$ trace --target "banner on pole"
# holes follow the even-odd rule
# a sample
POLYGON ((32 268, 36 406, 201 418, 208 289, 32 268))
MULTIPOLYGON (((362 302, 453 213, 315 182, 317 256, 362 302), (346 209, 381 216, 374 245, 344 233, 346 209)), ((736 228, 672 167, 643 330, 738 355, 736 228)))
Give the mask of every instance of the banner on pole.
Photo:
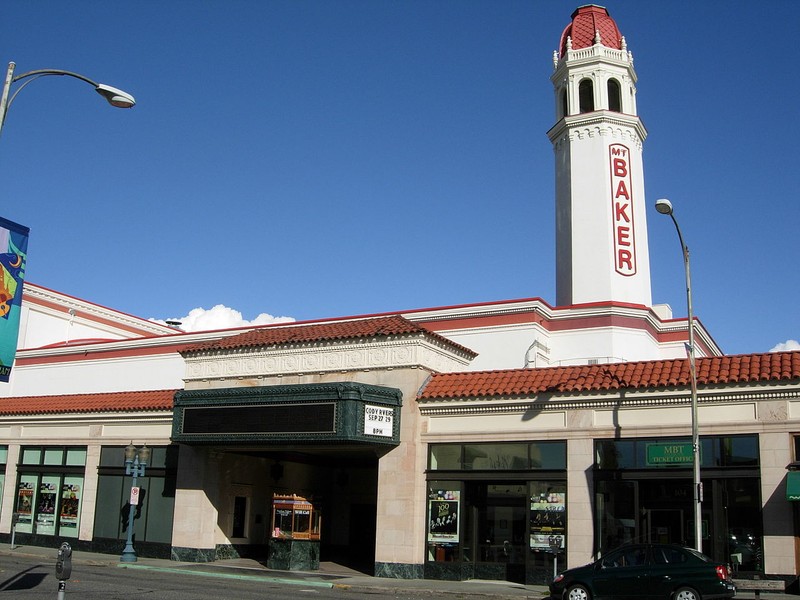
POLYGON ((23 284, 27 256, 28 228, 7 220, 0 217, 0 382, 8 382, 9 380, 17 346, 19 330, 23 284))

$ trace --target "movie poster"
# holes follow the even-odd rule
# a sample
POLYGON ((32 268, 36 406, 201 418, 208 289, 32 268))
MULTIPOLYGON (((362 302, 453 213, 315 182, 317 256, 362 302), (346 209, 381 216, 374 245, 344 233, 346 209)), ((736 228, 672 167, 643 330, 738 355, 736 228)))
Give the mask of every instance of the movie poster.
POLYGON ((454 543, 459 541, 459 513, 460 491, 432 491, 429 495, 429 515, 428 542, 447 543, 454 543))

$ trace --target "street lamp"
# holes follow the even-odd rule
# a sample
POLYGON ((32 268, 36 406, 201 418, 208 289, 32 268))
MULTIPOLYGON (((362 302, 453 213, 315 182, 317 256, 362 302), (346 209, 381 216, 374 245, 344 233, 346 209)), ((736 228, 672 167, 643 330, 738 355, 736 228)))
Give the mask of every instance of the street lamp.
POLYGON ((136 104, 133 96, 119 89, 103 84, 98 83, 82 75, 68 71, 52 69, 33 70, 14 77, 14 71, 16 66, 14 62, 10 62, 8 68, 0 100, 0 134, 5 120, 8 109, 20 91, 31 82, 40 77, 52 75, 67 76, 75 78, 88 83, 113 106, 119 108, 131 108, 136 104), (24 80, 10 97, 12 84, 24 80))
POLYGON ((151 449, 144 445, 140 448, 136 448, 132 443, 125 448, 125 457, 124 462, 126 475, 132 476, 132 482, 130 491, 129 512, 127 530, 127 538, 126 545, 120 558, 120 562, 137 562, 137 555, 133 545, 133 535, 135 510, 140 498, 137 482, 137 477, 144 477, 147 464, 149 461, 151 453, 151 449))
POLYGON ((655 207, 658 212, 670 216, 675 226, 681 247, 685 269, 688 318, 688 344, 686 348, 689 360, 691 387, 692 456, 693 472, 693 490, 695 537, 695 548, 702 553, 702 484, 700 474, 700 468, 698 416, 697 381, 695 359, 694 322, 692 304, 691 282, 689 249, 685 243, 678 223, 674 216, 671 202, 667 199, 660 199, 655 202, 655 207))

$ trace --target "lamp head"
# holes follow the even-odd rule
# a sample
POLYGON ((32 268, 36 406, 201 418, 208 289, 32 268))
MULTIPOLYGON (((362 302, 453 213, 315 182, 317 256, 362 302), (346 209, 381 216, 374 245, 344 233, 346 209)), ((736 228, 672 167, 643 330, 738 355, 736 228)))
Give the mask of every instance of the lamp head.
POLYGON ((119 89, 103 84, 98 84, 94 89, 109 102, 112 106, 119 108, 132 108, 135 104, 135 100, 132 95, 119 89))
POLYGON ((124 455, 125 457, 125 463, 132 463, 135 457, 137 448, 135 447, 132 442, 125 449, 124 455))
POLYGON ((673 208, 671 202, 667 199, 663 198, 657 200, 655 204, 656 211, 662 214, 671 215, 673 212, 673 208))
POLYGON ((139 451, 139 462, 143 465, 147 465, 150 461, 151 449, 144 445, 139 451))

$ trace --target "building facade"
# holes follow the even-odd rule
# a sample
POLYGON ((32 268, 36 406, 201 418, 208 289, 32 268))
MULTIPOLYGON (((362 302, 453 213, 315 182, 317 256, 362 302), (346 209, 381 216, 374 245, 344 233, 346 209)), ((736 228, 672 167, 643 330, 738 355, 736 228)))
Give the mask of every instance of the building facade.
MULTIPOLYGON (((632 56, 606 9, 590 5, 576 10, 561 39, 553 77, 558 121, 549 134, 556 155, 558 306, 534 298, 205 332, 187 333, 26 283, 19 348, 10 383, 0 389, 0 540, 56 547, 66 538, 77 549, 119 553, 130 533, 139 554, 202 562, 243 555, 274 558, 286 536, 285 504, 302 498, 303 536, 320 555, 384 577, 489 578, 545 583, 557 569, 582 564, 619 544, 635 540, 694 543, 692 523, 689 374, 684 348, 688 321, 651 302, 642 163, 643 128, 638 117, 632 56), (153 449, 135 496, 125 469, 125 447, 153 449)), ((800 428, 800 352, 726 357, 700 322, 695 323, 703 490, 702 549, 715 558, 731 562, 740 573, 793 577, 798 571, 796 500, 800 500, 800 483, 793 478, 800 428)))

